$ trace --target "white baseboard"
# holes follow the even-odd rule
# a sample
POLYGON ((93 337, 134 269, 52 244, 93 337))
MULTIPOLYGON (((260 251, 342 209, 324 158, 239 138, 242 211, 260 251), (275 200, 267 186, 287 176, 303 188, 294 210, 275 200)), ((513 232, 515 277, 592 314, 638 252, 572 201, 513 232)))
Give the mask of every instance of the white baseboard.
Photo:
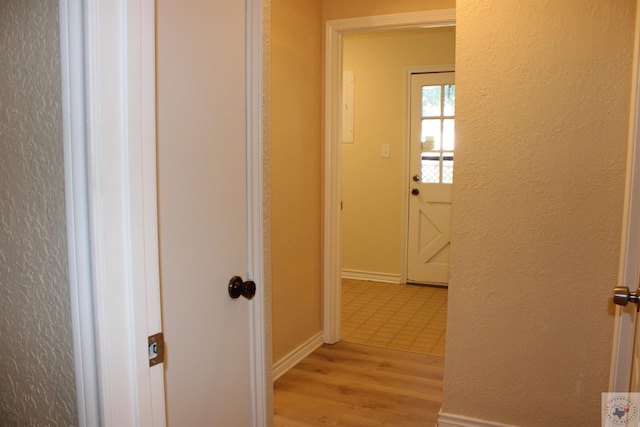
POLYGON ((362 280, 382 282, 389 283, 401 283, 400 275, 384 273, 376 272, 358 271, 360 270, 341 269, 341 277, 345 279, 349 279, 362 280))
POLYGON ((323 344, 323 332, 318 332, 318 333, 274 364, 273 369, 273 381, 275 381, 302 360, 323 344))
POLYGON ((436 426, 439 427, 515 427, 511 425, 487 421, 479 419, 462 416, 453 414, 445 413, 441 412, 439 413, 438 420, 436 426))

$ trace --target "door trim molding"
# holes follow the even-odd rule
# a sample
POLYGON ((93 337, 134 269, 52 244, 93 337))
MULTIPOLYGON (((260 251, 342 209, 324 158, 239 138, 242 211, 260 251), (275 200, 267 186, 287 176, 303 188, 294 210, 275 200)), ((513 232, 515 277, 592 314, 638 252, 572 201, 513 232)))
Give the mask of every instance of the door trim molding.
POLYGON ((69 247, 76 366, 82 367, 77 383, 79 422, 83 425, 165 425, 163 366, 150 369, 146 337, 161 330, 157 230, 155 130, 155 2, 130 0, 118 2, 61 2, 61 47, 63 70, 67 60, 74 68, 63 71, 63 84, 66 193, 71 195, 67 210, 69 234, 75 241, 69 247), (79 241, 87 246, 74 245, 79 241))
POLYGON ((268 154, 268 103, 264 102, 266 97, 265 58, 264 53, 268 48, 268 23, 265 23, 265 9, 269 7, 271 0, 247 0, 246 13, 247 63, 246 67, 247 141, 247 175, 248 277, 259 284, 255 297, 249 304, 249 319, 251 402, 251 426, 267 426, 273 415, 273 392, 271 344, 269 329, 271 312, 266 312, 266 307, 271 307, 271 287, 270 278, 265 271, 265 257, 270 259, 270 244, 265 244, 265 231, 269 230, 268 220, 264 218, 269 206, 268 197, 269 167, 268 154))
MULTIPOLYGON (((640 155, 639 151, 640 143, 640 10, 636 10, 636 18, 630 107, 629 136, 625 190, 625 196, 623 214, 620 265, 618 279, 619 286, 627 286, 634 291, 638 285, 640 252, 640 155)), ((616 306, 616 311, 613 335, 613 343, 609 390, 611 392, 629 392, 630 381, 633 362, 633 352, 635 329, 636 315, 635 304, 626 307, 616 306)))
POLYGON ((72 321, 78 422, 81 427, 100 424, 100 404, 94 329, 90 248, 91 244, 89 228, 90 223, 87 175, 85 109, 83 24, 84 10, 82 2, 59 0, 59 11, 61 70, 61 101, 63 120, 63 139, 68 262, 72 321))
POLYGON ((340 212, 341 186, 341 145, 340 140, 341 122, 342 60, 342 37, 347 34, 395 29, 407 29, 450 26, 455 26, 455 9, 436 10, 334 20, 327 21, 325 28, 325 106, 324 178, 323 223, 323 299, 324 303, 323 330, 324 343, 334 343, 340 341, 340 286, 341 264, 340 241, 341 235, 340 212))

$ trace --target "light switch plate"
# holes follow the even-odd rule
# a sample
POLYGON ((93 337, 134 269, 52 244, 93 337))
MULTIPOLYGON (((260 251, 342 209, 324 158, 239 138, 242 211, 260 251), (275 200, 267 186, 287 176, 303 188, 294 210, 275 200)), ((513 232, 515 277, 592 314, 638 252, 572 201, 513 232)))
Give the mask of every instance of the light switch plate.
POLYGON ((382 144, 381 153, 381 157, 385 158, 389 158, 390 156, 390 145, 388 144, 382 144))

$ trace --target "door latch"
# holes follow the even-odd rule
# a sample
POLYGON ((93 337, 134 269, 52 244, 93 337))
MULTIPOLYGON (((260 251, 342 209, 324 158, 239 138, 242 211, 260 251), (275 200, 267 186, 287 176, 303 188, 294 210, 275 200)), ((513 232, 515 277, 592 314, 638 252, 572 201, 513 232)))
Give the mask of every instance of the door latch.
POLYGON ((148 337, 149 366, 151 367, 164 362, 164 344, 163 333, 161 332, 148 337))

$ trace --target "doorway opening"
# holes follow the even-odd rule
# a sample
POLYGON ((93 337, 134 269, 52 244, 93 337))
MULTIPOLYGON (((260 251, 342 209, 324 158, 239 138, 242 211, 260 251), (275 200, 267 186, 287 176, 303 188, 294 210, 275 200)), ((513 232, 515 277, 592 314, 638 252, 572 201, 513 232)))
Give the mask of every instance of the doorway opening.
POLYGON ((455 31, 453 27, 347 33, 343 39, 343 93, 341 161, 341 340, 350 342, 443 356, 447 298, 447 289, 399 286, 410 278, 412 282, 446 284, 448 277, 448 260, 450 204, 428 197, 451 192, 454 93, 452 72, 454 63, 455 31), (422 150, 425 138, 430 139, 431 145, 427 151, 422 150), (421 230, 419 241, 411 238, 416 229, 421 230), (425 177, 417 182, 410 180, 417 173, 425 177), (412 195, 418 187, 424 194, 412 195), (420 275, 407 275, 407 268, 411 271, 420 275))
POLYGON ((352 34, 390 30, 450 27, 455 26, 455 10, 441 10, 372 17, 368 17, 331 21, 327 22, 325 61, 325 145, 324 190, 324 285, 324 343, 334 343, 340 341, 341 327, 341 312, 342 249, 341 244, 342 229, 341 218, 342 186, 342 146, 341 135, 343 53, 343 37, 352 34))

